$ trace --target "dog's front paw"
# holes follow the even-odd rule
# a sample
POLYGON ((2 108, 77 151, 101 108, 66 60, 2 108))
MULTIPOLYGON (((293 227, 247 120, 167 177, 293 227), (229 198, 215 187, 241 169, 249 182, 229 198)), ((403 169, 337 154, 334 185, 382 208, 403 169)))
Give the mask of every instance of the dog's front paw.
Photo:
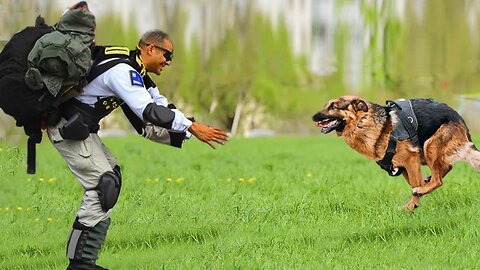
POLYGON ((403 205, 400 209, 407 212, 412 212, 417 208, 419 207, 420 203, 420 197, 417 197, 412 195, 410 198, 410 199, 407 204, 403 205))
POLYGON ((421 187, 415 187, 417 188, 413 188, 412 191, 412 195, 418 197, 420 197, 424 195, 425 193, 421 187))
POLYGON ((409 203, 403 206, 403 210, 411 212, 412 211, 416 209, 416 207, 417 209, 419 205, 414 203, 409 203))
POLYGON ((418 208, 420 202, 420 198, 415 196, 413 196, 409 199, 411 200, 405 205, 404 204, 404 209, 408 211, 412 211, 418 208))

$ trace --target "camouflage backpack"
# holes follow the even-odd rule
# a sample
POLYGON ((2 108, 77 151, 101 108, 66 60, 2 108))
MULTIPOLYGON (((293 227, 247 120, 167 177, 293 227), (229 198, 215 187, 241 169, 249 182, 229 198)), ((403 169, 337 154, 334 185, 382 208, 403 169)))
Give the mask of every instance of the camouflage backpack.
POLYGON ((41 142, 42 136, 41 125, 55 125, 60 119, 58 111, 59 104, 72 97, 83 88, 92 61, 90 47, 94 41, 95 18, 87 9, 74 9, 66 12, 55 26, 51 27, 40 23, 34 27, 28 27, 14 35, 4 48, 0 54, 0 108, 16 119, 16 125, 24 128, 25 133, 28 137, 27 168, 27 173, 35 173, 35 144, 41 142))

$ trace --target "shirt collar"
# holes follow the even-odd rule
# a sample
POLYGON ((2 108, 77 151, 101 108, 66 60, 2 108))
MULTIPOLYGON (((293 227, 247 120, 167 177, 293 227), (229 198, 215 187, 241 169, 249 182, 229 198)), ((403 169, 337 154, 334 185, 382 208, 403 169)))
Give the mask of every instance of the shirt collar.
POLYGON ((147 73, 146 69, 141 59, 140 58, 140 52, 137 48, 136 50, 132 51, 130 58, 134 68, 139 72, 142 77, 144 77, 147 73))

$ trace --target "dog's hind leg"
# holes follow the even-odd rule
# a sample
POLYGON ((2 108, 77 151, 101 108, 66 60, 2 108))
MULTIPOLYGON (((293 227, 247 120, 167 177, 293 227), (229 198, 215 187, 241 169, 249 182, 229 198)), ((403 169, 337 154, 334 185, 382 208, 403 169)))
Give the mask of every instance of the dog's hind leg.
POLYGON ((413 189, 413 194, 419 196, 430 193, 437 188, 443 185, 443 178, 452 168, 452 164, 459 160, 466 160, 470 159, 472 165, 476 164, 480 169, 480 152, 476 151, 476 153, 471 154, 475 149, 471 147, 473 144, 469 139, 467 127, 461 123, 449 123, 441 126, 434 135, 427 140, 424 145, 424 153, 426 162, 430 169, 432 175, 429 182, 423 186, 413 189))
POLYGON ((437 188, 443 185, 443 177, 452 169, 452 165, 447 164, 442 161, 438 160, 434 162, 434 163, 430 168, 432 174, 429 182, 422 186, 421 187, 413 188, 412 193, 415 196, 421 196, 427 194, 431 192, 437 188))

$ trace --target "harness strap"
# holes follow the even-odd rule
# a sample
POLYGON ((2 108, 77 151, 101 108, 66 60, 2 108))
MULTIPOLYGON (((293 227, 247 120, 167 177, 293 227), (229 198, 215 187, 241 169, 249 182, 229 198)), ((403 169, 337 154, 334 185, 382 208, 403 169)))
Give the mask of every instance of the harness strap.
POLYGON ((408 137, 415 146, 419 146, 419 141, 418 136, 416 130, 418 125, 410 100, 406 100, 390 101, 390 100, 386 102, 390 107, 396 110, 396 113, 400 120, 403 127, 408 133, 408 137), (409 105, 404 105, 406 101, 409 105), (400 102, 404 102, 400 104, 400 102))
POLYGON ((383 169, 391 176, 398 176, 403 173, 404 169, 403 167, 399 168, 394 168, 392 162, 393 157, 395 153, 396 148, 397 140, 398 139, 393 136, 391 136, 388 143, 387 150, 383 159, 379 161, 377 161, 377 164, 383 169))
POLYGON ((416 120, 410 100, 402 100, 394 101, 388 100, 386 109, 387 111, 394 110, 399 118, 401 123, 395 127, 390 136, 390 137, 386 152, 383 159, 376 163, 383 169, 391 176, 398 176, 403 173, 404 169, 403 167, 397 168, 393 166, 392 161, 395 154, 396 146, 398 140, 407 139, 404 136, 406 131, 407 136, 415 146, 419 146, 419 141, 418 136, 416 130, 418 124, 416 120), (411 113, 406 113, 405 111, 409 111, 411 113), (409 104, 405 105, 406 101, 409 104))

